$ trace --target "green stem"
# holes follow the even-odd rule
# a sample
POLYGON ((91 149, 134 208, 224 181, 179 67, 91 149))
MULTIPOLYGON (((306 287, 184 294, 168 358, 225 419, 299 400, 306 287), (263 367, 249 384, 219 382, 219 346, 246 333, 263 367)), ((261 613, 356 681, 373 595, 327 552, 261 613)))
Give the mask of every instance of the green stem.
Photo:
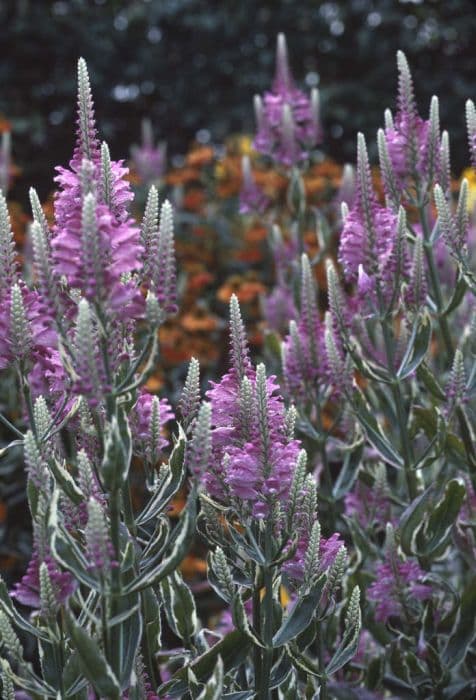
MULTIPOLYGON (((252 602, 253 602, 253 626, 258 636, 260 636, 261 628, 261 612, 260 589, 260 570, 258 566, 256 566, 255 577, 252 602)), ((254 663, 254 675, 256 696, 258 697, 261 680, 261 654, 260 649, 256 644, 253 651, 254 663)))
POLYGON ((273 649, 272 645, 273 633, 273 574, 271 564, 271 534, 269 524, 268 525, 265 540, 265 553, 266 563, 263 568, 263 576, 265 593, 262 603, 264 607, 264 621, 262 638, 265 645, 262 654, 261 683, 258 696, 258 700, 269 700, 270 696, 269 684, 272 666, 273 656, 273 649))
POLYGON ((422 227, 424 239, 424 248, 432 287, 437 308, 439 325, 445 348, 448 362, 451 362, 454 352, 453 344, 446 317, 442 315, 444 304, 442 292, 433 252, 433 247, 430 239, 431 235, 426 207, 420 204, 419 209, 420 220, 422 227))
POLYGON ((396 377, 394 367, 394 354, 388 319, 385 318, 381 320, 381 324, 386 352, 388 369, 393 378, 392 389, 397 415, 397 419, 403 451, 405 477, 409 496, 412 501, 416 497, 418 492, 416 476, 412 468, 413 462, 413 452, 408 432, 407 421, 401 389, 400 380, 396 377))

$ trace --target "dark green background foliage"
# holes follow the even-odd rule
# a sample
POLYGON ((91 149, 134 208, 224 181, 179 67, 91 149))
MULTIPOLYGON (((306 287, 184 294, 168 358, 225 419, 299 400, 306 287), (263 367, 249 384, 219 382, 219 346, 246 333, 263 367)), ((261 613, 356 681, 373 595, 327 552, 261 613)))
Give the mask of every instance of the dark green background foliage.
POLYGON ((43 195, 49 188, 52 165, 67 162, 71 151, 76 59, 83 54, 89 65, 102 133, 111 143, 114 157, 127 154, 130 143, 138 140, 141 116, 150 115, 159 137, 167 139, 170 154, 183 152, 199 130, 208 130, 215 143, 233 132, 253 129, 252 96, 268 87, 273 73, 275 35, 281 30, 287 34, 294 73, 303 84, 319 82, 323 97, 327 152, 339 160, 354 159, 356 130, 363 130, 370 139, 383 120, 383 108, 394 105, 396 81, 395 51, 400 48, 406 52, 413 69, 419 102, 424 115, 433 92, 441 97, 442 127, 451 129, 455 171, 465 166, 464 99, 475 96, 474 38, 476 34, 475 0, 400 0, 350 0, 320 3, 315 0, 242 0, 235 2, 220 0, 140 0, 125 2, 110 0, 3 0, 0 4, 0 112, 14 121, 14 155, 24 170, 25 181, 17 184, 19 192, 27 183, 35 183, 43 195))

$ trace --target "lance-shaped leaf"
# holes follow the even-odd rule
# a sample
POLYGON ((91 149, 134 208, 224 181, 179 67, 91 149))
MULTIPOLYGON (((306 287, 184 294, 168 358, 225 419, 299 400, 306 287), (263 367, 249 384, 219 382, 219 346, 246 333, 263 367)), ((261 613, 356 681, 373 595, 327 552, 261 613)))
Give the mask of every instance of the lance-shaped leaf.
POLYGON ((163 512, 166 507, 182 485, 185 477, 184 460, 185 446, 186 442, 182 429, 178 439, 168 462, 169 471, 163 482, 159 486, 157 491, 137 519, 137 524, 143 525, 163 512))
POLYGON ((187 647, 189 646, 198 629, 198 622, 194 598, 188 586, 186 585, 178 571, 174 571, 171 575, 162 580, 161 585, 161 594, 163 605, 169 625, 176 636, 183 640, 187 647))
POLYGON ((432 556, 443 547, 447 544, 452 529, 455 523, 466 494, 465 486, 459 480, 453 479, 446 486, 443 497, 436 506, 431 507, 428 519, 422 534, 422 543, 418 542, 418 553, 427 556, 432 556))
MULTIPOLYGON (((198 681, 204 683, 209 679, 215 668, 218 657, 222 658, 225 674, 240 665, 246 657, 250 648, 250 640, 244 633, 238 630, 234 630, 214 645, 206 652, 191 662, 189 666, 198 681)), ((187 668, 181 668, 171 679, 159 688, 159 695, 167 695, 174 699, 185 697, 188 689, 187 676, 187 668)))
POLYGON ((195 531, 196 511, 196 494, 193 490, 188 499, 188 502, 182 513, 178 523, 172 534, 172 538, 170 551, 168 555, 162 562, 151 568, 148 568, 137 576, 130 584, 125 587, 125 592, 129 593, 143 590, 148 587, 156 585, 175 570, 185 556, 193 537, 195 531))
POLYGON ((357 651, 359 640, 361 625, 361 614, 359 601, 360 597, 360 591, 358 587, 355 587, 352 592, 345 621, 345 627, 343 637, 335 653, 326 667, 326 675, 329 676, 335 673, 347 663, 354 656, 357 651))
POLYGON ((205 687, 196 700, 220 700, 223 696, 224 664, 220 656, 219 656, 216 663, 215 669, 211 677, 206 684, 205 687))
POLYGON ((233 621, 237 629, 246 634, 247 637, 256 645, 264 648, 264 644, 250 625, 248 618, 240 593, 238 591, 234 597, 231 604, 233 621))
POLYGON ((449 668, 453 668, 463 661, 470 645, 476 635, 476 627, 475 623, 476 615, 476 577, 473 576, 469 581, 465 590, 461 598, 461 602, 456 620, 443 652, 442 657, 443 661, 449 668))
POLYGON ((398 530, 400 537, 400 544, 404 553, 408 555, 414 554, 414 541, 419 528, 422 522, 433 492, 435 486, 431 485, 425 492, 418 497, 406 508, 401 517, 398 530))
POLYGON ((354 449, 346 451, 341 469, 333 487, 332 494, 334 499, 337 500, 341 499, 352 487, 357 477, 357 473, 361 462, 364 449, 364 441, 360 439, 354 449))
POLYGON ((71 614, 66 613, 66 625, 73 645, 78 652, 81 669, 84 675, 89 681, 100 695, 111 700, 120 700, 120 684, 106 660, 97 642, 78 624, 71 614))
POLYGON ((300 595, 289 614, 285 619, 282 625, 273 638, 273 646, 278 647, 286 644, 295 638, 305 630, 312 622, 318 606, 326 580, 324 573, 317 580, 310 590, 300 595))
POLYGON ((413 327, 411 336, 404 355, 397 373, 398 379, 404 379, 414 372, 426 357, 428 351, 432 333, 431 320, 429 315, 426 311, 423 315, 418 317, 415 322, 413 327))
POLYGON ((359 389, 356 389, 353 396, 353 408, 362 426, 365 430, 367 437, 369 441, 385 461, 398 468, 403 467, 403 460, 390 442, 383 433, 375 417, 372 413, 363 395, 359 389))
POLYGON ((127 479, 132 456, 132 439, 128 420, 124 410, 120 409, 110 422, 107 427, 105 450, 101 469, 101 473, 105 484, 109 490, 113 491, 122 485, 127 479))

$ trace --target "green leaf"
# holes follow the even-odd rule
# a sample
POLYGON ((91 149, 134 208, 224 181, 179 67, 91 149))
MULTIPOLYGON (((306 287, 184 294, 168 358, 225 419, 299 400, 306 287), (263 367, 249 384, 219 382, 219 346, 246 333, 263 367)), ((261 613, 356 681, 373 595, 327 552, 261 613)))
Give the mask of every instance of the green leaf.
POLYGON ((400 536, 400 544, 404 553, 411 556, 415 553, 414 542, 418 531, 422 523, 434 489, 432 484, 427 490, 413 501, 405 510, 401 516, 398 529, 400 536))
POLYGON ((83 502, 84 497, 81 491, 68 471, 55 459, 51 459, 49 462, 49 466, 57 482, 61 487, 64 492, 74 504, 78 505, 83 502))
POLYGON ((156 585, 175 570, 186 554, 195 532, 196 510, 196 494, 192 491, 188 498, 188 502, 181 515, 178 523, 172 534, 173 542, 168 556, 160 563, 151 569, 147 569, 138 576, 125 589, 126 593, 140 591, 150 586, 156 585))
POLYGON ((99 694, 111 700, 120 700, 121 689, 117 679, 103 655, 97 642, 81 627, 76 622, 70 613, 66 613, 66 625, 73 644, 79 655, 79 662, 83 673, 99 694))
POLYGON ((452 297, 442 312, 442 316, 447 316, 453 312, 460 304, 464 299, 467 288, 467 282, 460 272, 453 293, 452 297))
POLYGON ((224 669, 223 662, 220 656, 218 656, 214 672, 206 684, 205 687, 196 700, 220 700, 223 696, 223 691, 224 669))
POLYGON ((132 457, 132 439, 128 419, 124 409, 119 407, 116 414, 107 425, 104 455, 101 467, 101 474, 105 484, 110 491, 114 491, 127 481, 128 474, 132 457))
POLYGON ((360 623, 346 632, 336 651, 327 665, 325 671, 327 676, 331 676, 335 673, 351 660, 356 653, 358 648, 360 633, 360 623))
POLYGON ((343 463, 336 481, 334 485, 332 493, 335 500, 341 499, 352 487, 356 479, 358 470, 361 463, 364 447, 364 441, 362 440, 354 450, 346 452, 343 463))
POLYGON ((446 394, 443 390, 436 377, 425 362, 423 361, 419 366, 417 370, 417 377, 431 394, 440 401, 446 401, 446 394))
POLYGON ((157 596, 152 588, 147 588, 141 592, 142 613, 146 646, 150 653, 153 657, 161 650, 161 620, 160 605, 157 596))
POLYGON ((183 640, 187 648, 198 629, 198 623, 194 599, 189 587, 186 585, 178 571, 174 571, 171 575, 165 578, 161 583, 161 595, 168 622, 171 628, 178 637, 183 640))
POLYGON ((282 625, 273 638, 273 646, 278 647, 282 646, 293 640, 306 629, 313 622, 322 593, 326 579, 323 573, 309 591, 300 595, 289 614, 285 619, 282 625))
POLYGON ((403 464, 403 460, 390 442, 383 433, 375 417, 371 412, 367 403, 361 391, 357 388, 353 396, 353 408, 361 424, 365 431, 369 441, 385 461, 398 468, 402 468, 403 464))
POLYGON ((257 646, 264 648, 264 644, 251 627, 244 606, 240 593, 238 591, 234 597, 231 604, 233 621, 237 629, 246 634, 249 639, 257 646))
POLYGON ((181 487, 185 477, 184 460, 185 446, 186 442, 182 428, 179 439, 175 445, 168 463, 169 467, 169 473, 159 487, 157 491, 137 519, 137 524, 142 525, 161 514, 181 487))
POLYGON ((416 319, 409 342, 397 373, 398 379, 404 379, 414 372, 423 361, 428 351, 431 339, 432 331, 430 315, 426 312, 416 319))
POLYGON ((459 610, 454 626, 443 651, 442 657, 444 664, 450 668, 455 667, 464 660, 469 647, 476 636, 476 575, 469 582, 463 593, 459 610))
POLYGON ((444 495, 436 507, 432 507, 427 524, 424 529, 424 543, 423 547, 419 547, 419 554, 430 556, 437 550, 446 544, 458 515, 466 494, 465 486, 456 479, 452 479, 446 486, 444 495))
MULTIPOLYGON (((225 674, 229 672, 241 664, 245 660, 250 648, 250 640, 244 633, 238 630, 234 630, 214 645, 206 652, 192 661, 189 667, 193 672, 199 682, 206 683, 212 674, 219 656, 223 660, 225 674)), ((182 698, 186 696, 187 690, 187 668, 182 668, 174 674, 172 679, 161 686, 158 695, 168 695, 172 698, 182 698)))

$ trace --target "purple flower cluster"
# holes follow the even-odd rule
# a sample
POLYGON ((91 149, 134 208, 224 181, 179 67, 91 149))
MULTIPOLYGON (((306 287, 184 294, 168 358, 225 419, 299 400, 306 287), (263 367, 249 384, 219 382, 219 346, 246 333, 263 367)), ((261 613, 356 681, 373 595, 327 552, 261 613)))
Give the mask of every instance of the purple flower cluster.
POLYGON ((319 112, 319 100, 317 90, 312 90, 311 99, 296 87, 289 66, 285 36, 279 33, 277 43, 276 73, 271 91, 265 92, 263 99, 259 96, 255 96, 255 110, 258 130, 254 142, 255 149, 269 156, 278 163, 288 167, 293 166, 308 157, 308 151, 321 141, 321 130, 319 112))
POLYGON ((166 147, 165 143, 161 143, 156 146, 154 142, 151 124, 148 120, 143 120, 142 125, 142 142, 140 146, 132 146, 131 151, 132 163, 135 170, 144 184, 148 186, 158 182, 163 177, 166 167, 166 147))
POLYGON ((167 399, 157 397, 143 388, 132 410, 130 419, 131 429, 135 447, 139 456, 154 466, 164 449, 170 444, 164 433, 165 425, 174 418, 174 414, 167 399))
POLYGON ((357 188, 353 207, 344 220, 339 246, 339 261, 342 265, 346 281, 357 284, 358 296, 365 303, 369 302, 375 306, 389 302, 395 291, 395 284, 398 268, 401 274, 405 273, 408 263, 403 242, 399 236, 398 218, 392 210, 379 204, 373 189, 369 162, 364 137, 360 133, 358 143, 357 188))
POLYGON ((253 175, 249 156, 243 156, 242 163, 242 186, 240 192, 239 203, 239 214, 251 214, 255 213, 262 214, 269 204, 269 199, 259 187, 255 181, 253 175))
POLYGON ((212 412, 212 452, 211 467, 204 475, 204 483, 210 494, 220 500, 233 500, 243 512, 251 512, 256 517, 265 518, 273 502, 285 501, 299 450, 299 441, 289 438, 286 429, 284 401, 278 393, 279 388, 274 377, 266 377, 264 366, 260 364, 256 370, 252 367, 237 299, 233 296, 231 302, 232 367, 223 377, 219 383, 212 383, 212 387, 207 393, 212 412))
POLYGON ((377 621, 386 622, 393 617, 411 616, 415 606, 415 602, 427 600, 432 594, 431 586, 423 582, 425 573, 419 565, 417 561, 409 559, 404 561, 394 552, 389 552, 385 562, 379 565, 376 570, 376 579, 369 588, 367 594, 368 599, 376 602, 376 609, 375 616, 377 621))

